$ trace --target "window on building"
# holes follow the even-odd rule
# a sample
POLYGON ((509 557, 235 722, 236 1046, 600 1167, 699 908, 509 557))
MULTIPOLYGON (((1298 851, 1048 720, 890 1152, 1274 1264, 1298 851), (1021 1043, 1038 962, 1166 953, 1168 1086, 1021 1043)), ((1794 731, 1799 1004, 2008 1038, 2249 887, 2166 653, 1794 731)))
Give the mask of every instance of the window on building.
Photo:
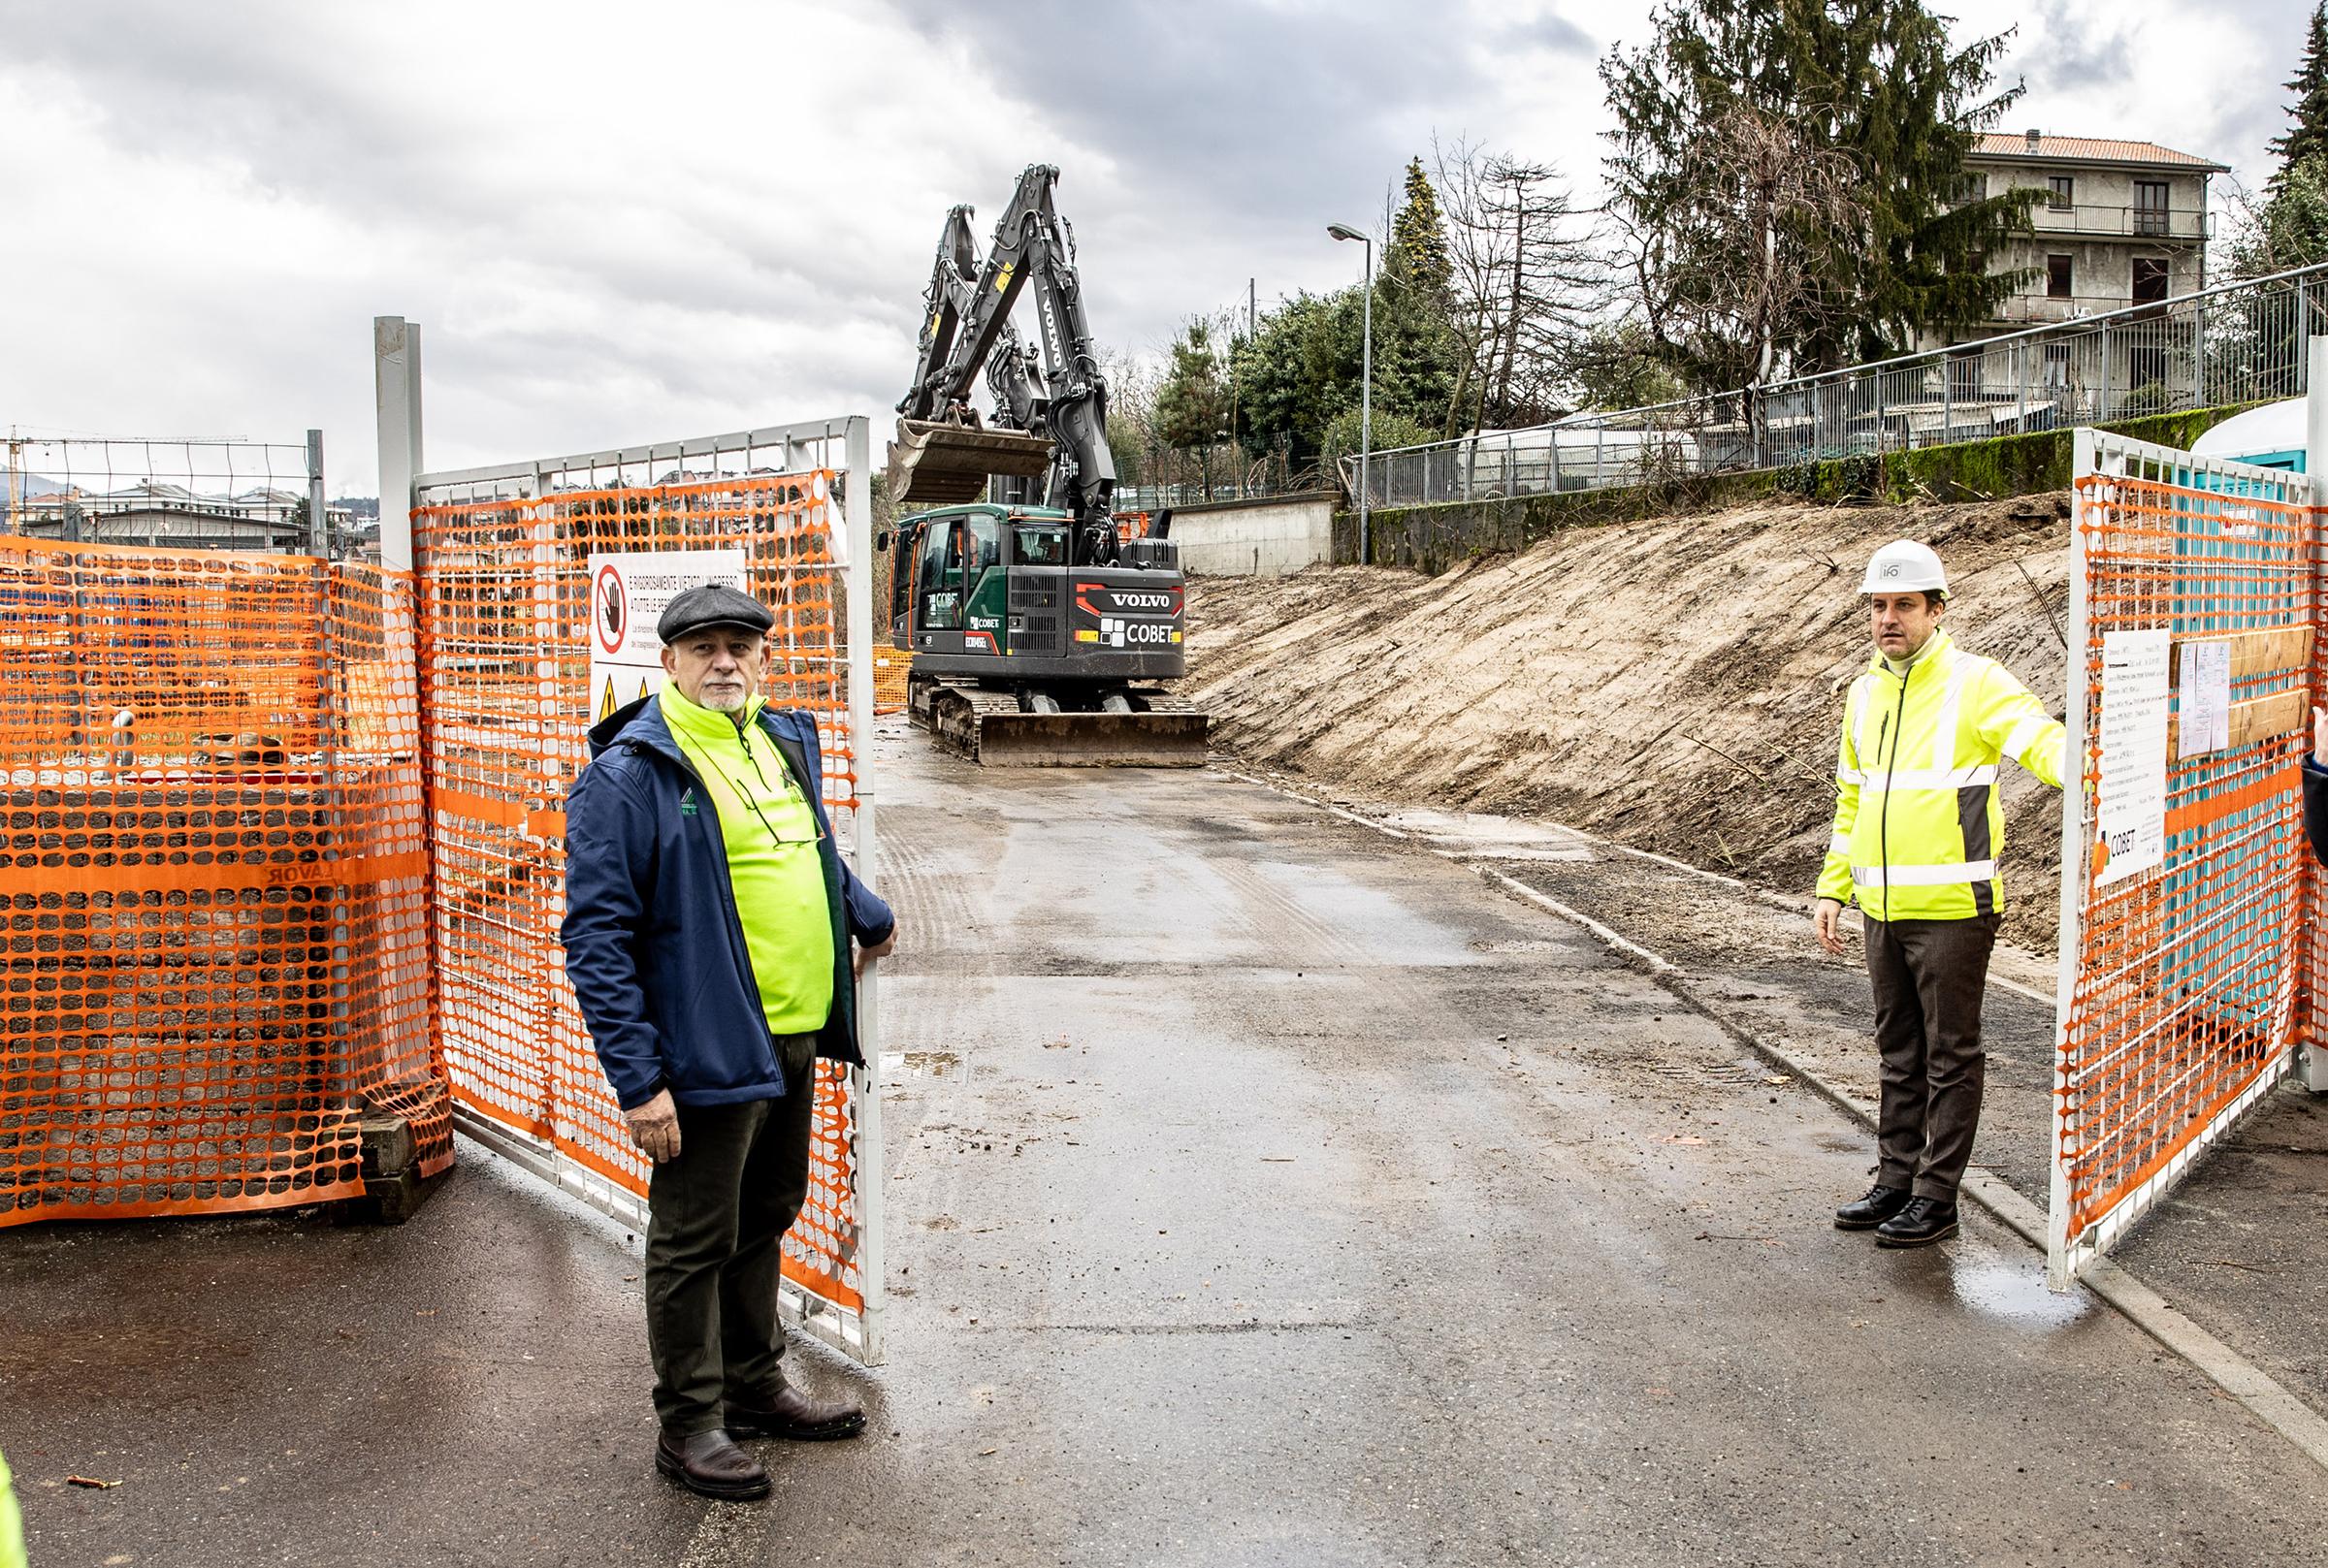
POLYGON ((2130 299, 2136 304, 2160 302, 2168 299, 2170 286, 2170 270, 2168 261, 2163 258, 2137 257, 2132 260, 2130 299))
POLYGON ((1985 174, 1966 173, 1960 175, 1957 187, 1957 200, 1959 204, 1978 202, 1986 199, 1988 192, 1988 177, 1985 174))
POLYGON ((2074 177, 2067 176, 2052 176, 2050 179, 2047 205, 2052 210, 2068 211, 2074 205, 2074 177))
POLYGON ((2046 259, 2047 282, 2047 297, 2053 299, 2068 299, 2072 297, 2072 257, 2066 254, 2049 254, 2046 259))
POLYGON ((2163 237, 2169 233, 2168 183, 2160 180, 2138 180, 2134 182, 2135 198, 2135 233, 2142 236, 2163 237))

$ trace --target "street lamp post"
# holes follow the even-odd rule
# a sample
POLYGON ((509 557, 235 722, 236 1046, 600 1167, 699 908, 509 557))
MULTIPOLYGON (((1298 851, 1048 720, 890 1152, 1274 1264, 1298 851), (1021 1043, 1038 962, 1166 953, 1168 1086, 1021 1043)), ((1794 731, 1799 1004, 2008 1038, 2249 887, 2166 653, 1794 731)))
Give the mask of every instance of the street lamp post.
POLYGON ((1365 246, 1365 286, 1363 310, 1361 462, 1359 479, 1358 562, 1364 564, 1371 560, 1370 521, 1371 505, 1371 307, 1373 270, 1371 235, 1348 226, 1336 223, 1328 226, 1329 236, 1338 240, 1360 240, 1365 246))

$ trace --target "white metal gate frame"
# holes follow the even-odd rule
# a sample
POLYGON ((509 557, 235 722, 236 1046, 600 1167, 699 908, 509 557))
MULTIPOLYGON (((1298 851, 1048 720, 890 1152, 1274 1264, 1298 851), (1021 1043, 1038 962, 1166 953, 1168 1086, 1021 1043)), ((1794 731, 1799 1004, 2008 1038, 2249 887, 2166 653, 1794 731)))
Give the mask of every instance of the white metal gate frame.
MULTIPOLYGON (((374 321, 383 565, 410 571, 414 564, 409 515, 412 505, 541 498, 577 482, 595 488, 660 482, 675 468, 695 475, 829 470, 842 475, 841 566, 846 595, 847 713, 857 781, 849 811, 851 866, 866 886, 878 888, 876 789, 869 752, 873 731, 871 475, 870 421, 859 415, 461 470, 421 472, 420 325, 387 316, 374 321)), ((780 1313, 800 1331, 870 1366, 885 1361, 886 1289, 883 1136, 878 1076, 880 964, 872 961, 857 983, 858 1027, 865 1065, 847 1073, 856 1159, 861 1313, 813 1294, 787 1275, 780 1289, 780 1313)), ((546 1183, 644 1233, 647 1218, 645 1200, 560 1151, 455 1103, 458 1129, 546 1183)))
MULTIPOLYGON (((2048 1286, 2066 1292, 2267 1095, 2298 1068, 2299 1057, 2317 1056, 2317 1044, 2283 1053, 2161 1167, 2083 1232, 2071 1235, 2067 1042, 2079 975, 2096 803, 2081 786, 2089 727, 2098 718, 2086 712, 2086 659, 2091 632, 2086 523, 2093 501, 2081 484, 2074 490, 2068 577, 2070 591, 2065 751, 2054 1065, 2048 1228, 2048 1286)), ((2160 480, 2193 489, 2318 506, 2321 478, 2207 457, 2082 427, 2074 436, 2073 479, 2096 476, 2160 480)), ((2318 436, 2328 392, 2321 376, 2328 337, 2312 341, 2313 452, 2328 452, 2318 436)), ((2317 942, 2309 942, 2289 967, 2274 1010, 2285 1015, 2296 1006, 2299 968, 2316 969, 2317 942)), ((2319 612, 2322 549, 2316 524, 2308 547, 2314 563, 2310 590, 2312 618, 2319 612)))

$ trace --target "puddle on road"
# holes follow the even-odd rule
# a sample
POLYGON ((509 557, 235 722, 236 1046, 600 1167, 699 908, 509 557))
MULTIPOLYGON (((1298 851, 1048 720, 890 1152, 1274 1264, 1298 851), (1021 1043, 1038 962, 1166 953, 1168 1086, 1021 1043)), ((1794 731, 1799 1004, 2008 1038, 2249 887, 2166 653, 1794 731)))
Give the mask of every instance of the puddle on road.
POLYGON ((1951 1260, 1949 1285, 1956 1300, 1967 1309, 2017 1328, 2037 1330, 2064 1328, 2085 1317, 2092 1305, 2085 1293, 2055 1294, 2047 1288, 2042 1265, 2018 1265, 1998 1261, 1951 1260))
POLYGON ((880 1069, 885 1076, 892 1076, 901 1072, 944 1076, 960 1062, 959 1054, 950 1051, 917 1050, 900 1052, 883 1052, 880 1059, 880 1069))
POLYGON ((1595 858, 1590 842, 1563 828, 1490 814, 1442 812, 1410 808, 1383 817, 1385 824, 1429 841, 1433 846, 1475 858, 1587 861, 1595 858))

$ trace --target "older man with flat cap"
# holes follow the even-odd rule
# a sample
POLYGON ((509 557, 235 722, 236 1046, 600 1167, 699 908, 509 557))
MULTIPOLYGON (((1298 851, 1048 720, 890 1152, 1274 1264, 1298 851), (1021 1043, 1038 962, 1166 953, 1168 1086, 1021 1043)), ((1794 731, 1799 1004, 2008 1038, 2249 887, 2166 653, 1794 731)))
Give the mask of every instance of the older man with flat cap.
POLYGON ((817 1058, 857 1064, 853 979, 863 959, 887 954, 894 944, 894 916, 838 856, 822 801, 820 742, 811 714, 769 711, 759 693, 772 614, 748 593, 713 584, 676 595, 659 622, 665 684, 591 729, 591 760, 567 797, 567 907, 562 932, 572 988, 634 1142, 653 1161, 644 1274, 661 1472, 698 1493, 726 1500, 765 1496, 771 1481, 736 1437, 850 1438, 864 1424, 857 1407, 813 1399, 786 1380, 777 1307, 781 1240, 805 1200, 817 1058))

